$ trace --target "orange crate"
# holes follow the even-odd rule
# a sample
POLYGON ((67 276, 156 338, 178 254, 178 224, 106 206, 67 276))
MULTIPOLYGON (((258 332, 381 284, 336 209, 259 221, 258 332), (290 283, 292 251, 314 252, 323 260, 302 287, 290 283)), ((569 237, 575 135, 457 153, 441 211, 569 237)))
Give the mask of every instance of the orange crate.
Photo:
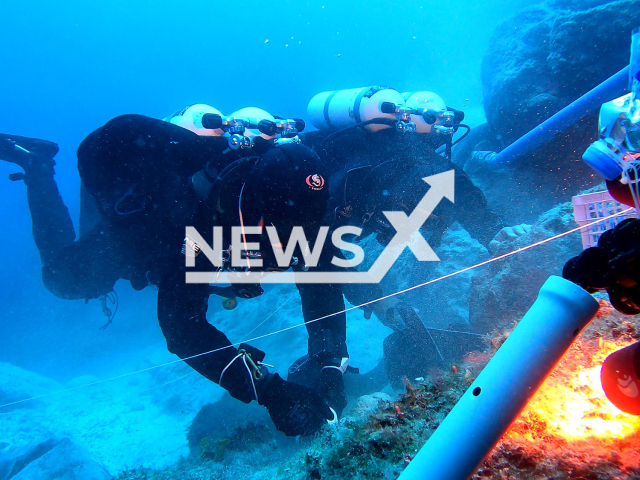
MULTIPOLYGON (((629 207, 614 200, 611 196, 608 191, 594 193, 576 196, 572 198, 574 209, 574 216, 577 223, 581 226, 594 222, 599 218, 607 217, 628 209, 629 207)), ((624 214, 595 223, 581 230, 582 245, 584 249, 597 245, 598 240, 603 232, 614 227, 624 219, 637 217, 635 209, 624 214)))

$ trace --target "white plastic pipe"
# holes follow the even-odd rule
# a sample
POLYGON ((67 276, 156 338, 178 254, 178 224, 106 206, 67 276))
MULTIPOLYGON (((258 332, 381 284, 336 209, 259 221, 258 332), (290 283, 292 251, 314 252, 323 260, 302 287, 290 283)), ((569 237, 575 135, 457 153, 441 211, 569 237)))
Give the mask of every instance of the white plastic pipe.
POLYGON ((477 378, 457 403, 453 409, 400 476, 398 480, 463 480, 471 477, 559 361, 575 339, 591 320, 599 308, 598 302, 587 292, 575 284, 557 276, 551 276, 542 287, 535 302, 477 378))

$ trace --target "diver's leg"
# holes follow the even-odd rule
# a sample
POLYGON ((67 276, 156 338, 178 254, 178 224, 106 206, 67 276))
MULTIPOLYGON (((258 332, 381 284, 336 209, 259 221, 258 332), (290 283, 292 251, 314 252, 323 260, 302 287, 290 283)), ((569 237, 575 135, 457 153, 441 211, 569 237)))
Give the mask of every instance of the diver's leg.
POLYGON ((57 145, 43 140, 0 134, 0 159, 16 164, 23 168, 25 174, 20 176, 27 186, 27 198, 32 220, 32 229, 35 242, 40 254, 43 266, 48 263, 65 247, 73 243, 75 239, 75 231, 67 208, 64 204, 53 176, 55 163, 53 157, 58 151, 57 145))
POLYGON ((73 243, 75 239, 75 231, 67 208, 64 204, 53 176, 53 165, 46 165, 44 163, 26 170, 24 181, 27 186, 27 198, 32 220, 33 237, 40 254, 42 265, 48 264, 63 248, 73 243))

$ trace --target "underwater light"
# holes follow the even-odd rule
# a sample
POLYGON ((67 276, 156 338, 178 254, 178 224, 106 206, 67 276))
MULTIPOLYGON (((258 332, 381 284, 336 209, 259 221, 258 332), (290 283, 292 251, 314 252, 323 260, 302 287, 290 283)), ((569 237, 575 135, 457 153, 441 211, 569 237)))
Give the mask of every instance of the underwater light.
POLYGON ((634 415, 640 415, 640 341, 611 353, 606 359, 603 364, 600 376, 604 393, 609 400, 618 408, 622 411, 634 415))

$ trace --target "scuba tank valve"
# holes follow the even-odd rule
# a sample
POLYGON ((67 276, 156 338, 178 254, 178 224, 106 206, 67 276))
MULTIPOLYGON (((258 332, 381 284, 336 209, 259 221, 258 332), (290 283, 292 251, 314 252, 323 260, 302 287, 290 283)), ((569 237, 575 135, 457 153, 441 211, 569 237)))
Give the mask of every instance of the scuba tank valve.
POLYGON ((415 111, 411 116, 411 121, 415 123, 417 133, 446 133, 446 131, 437 131, 437 126, 454 127, 454 119, 448 110, 444 101, 441 97, 434 93, 429 91, 420 91, 418 92, 405 92, 402 95, 407 107, 415 111))
POLYGON ((300 143, 298 135, 306 126, 303 119, 291 119, 275 118, 263 110, 252 107, 239 110, 228 117, 213 113, 204 115, 202 121, 203 128, 220 129, 228 137, 229 149, 234 150, 240 149, 245 150, 251 149, 254 145, 253 137, 261 137, 266 141, 273 141, 277 145, 283 143, 293 142, 300 143))

